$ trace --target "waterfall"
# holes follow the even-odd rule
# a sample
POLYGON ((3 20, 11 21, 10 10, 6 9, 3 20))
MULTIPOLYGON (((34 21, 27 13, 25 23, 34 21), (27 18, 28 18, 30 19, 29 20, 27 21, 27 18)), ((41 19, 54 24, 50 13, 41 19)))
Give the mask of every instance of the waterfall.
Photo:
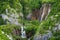
POLYGON ((48 13, 46 17, 45 16, 45 20, 46 20, 51 10, 51 4, 49 4, 48 7, 48 13))
POLYGON ((42 12, 41 17, 41 21, 44 20, 46 20, 51 10, 51 4, 46 4, 46 3, 42 5, 42 10, 41 8, 42 12))
MULTIPOLYGON (((25 26, 21 24, 19 24, 21 26, 21 36, 22 38, 26 38, 26 31, 24 29, 25 26)), ((22 13, 20 13, 21 17, 23 19, 23 14, 22 13)), ((23 21, 23 20, 22 20, 23 21)))
POLYGON ((43 12, 41 17, 41 21, 42 21, 45 13, 45 8, 46 4, 42 5, 43 8, 43 12))
POLYGON ((22 33, 21 37, 23 38, 26 38, 26 34, 24 29, 22 25, 23 24, 18 23, 18 20, 7 16, 8 15, 2 14, 2 18, 5 20, 8 19, 8 20, 11 24, 20 25, 21 27, 21 35, 22 33))
MULTIPOLYGON (((40 19, 42 22, 42 20, 46 20, 51 10, 51 4, 48 4, 44 3, 41 8, 40 11, 41 16, 40 14, 41 18, 40 19), (41 11, 42 11, 42 12, 41 13, 41 11)), ((45 34, 40 34, 39 36, 39 34, 34 36, 34 40, 47 40, 52 37, 52 32, 47 30, 47 33, 45 34)))
POLYGON ((21 26, 21 35, 22 33, 21 37, 23 38, 26 38, 26 33, 23 26, 21 26))
MULTIPOLYGON (((18 15, 13 13, 8 16, 7 17, 8 13, 8 9, 6 9, 6 16, 5 14, 1 14, 2 17, 5 22, 6 18, 11 24, 13 24, 21 26, 21 36, 22 38, 26 38, 26 33, 24 29, 24 25, 23 25, 19 23, 17 17, 18 19, 18 15), (10 17, 9 18, 9 16, 10 16, 10 17)), ((22 17, 23 19, 23 16, 24 15, 20 14, 22 17)), ((7 34, 6 35, 9 37, 7 34)))

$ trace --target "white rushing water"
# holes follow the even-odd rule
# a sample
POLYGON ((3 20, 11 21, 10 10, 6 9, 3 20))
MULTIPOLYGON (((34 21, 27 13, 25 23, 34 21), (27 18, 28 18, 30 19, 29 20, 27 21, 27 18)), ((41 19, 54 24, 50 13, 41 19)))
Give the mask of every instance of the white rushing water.
POLYGON ((41 21, 43 20, 45 14, 46 15, 45 20, 46 20, 51 10, 51 4, 48 5, 48 7, 47 7, 47 4, 44 4, 42 6, 43 7, 42 15, 41 15, 41 21), (46 7, 47 7, 47 8, 46 7))
POLYGON ((51 9, 51 4, 49 4, 48 11, 48 13, 46 17, 45 16, 45 21, 50 13, 51 9))
POLYGON ((45 8, 46 4, 45 4, 41 7, 43 7, 43 12, 41 16, 41 20, 42 22, 45 12, 45 8))
POLYGON ((22 33, 21 37, 23 38, 26 38, 26 33, 23 26, 21 26, 21 35, 22 33))

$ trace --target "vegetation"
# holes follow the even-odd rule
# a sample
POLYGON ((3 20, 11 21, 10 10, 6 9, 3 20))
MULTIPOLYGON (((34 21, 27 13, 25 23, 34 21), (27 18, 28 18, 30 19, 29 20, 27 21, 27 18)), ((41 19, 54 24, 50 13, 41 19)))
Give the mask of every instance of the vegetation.
MULTIPOLYGON (((33 38, 35 35, 44 34, 45 34, 47 30, 48 30, 52 31, 53 35, 49 40, 60 40, 60 30, 58 30, 55 32, 53 32, 53 28, 54 28, 56 23, 59 23, 60 25, 60 0, 0 0, 0 14, 6 14, 6 9, 11 10, 13 11, 11 12, 14 12, 18 14, 19 15, 21 13, 24 15, 22 19, 21 17, 17 19, 20 21, 18 22, 22 24, 23 23, 25 27, 24 31, 25 29, 27 36, 27 38, 29 38, 30 36, 31 40, 33 40, 33 38), (51 10, 50 14, 49 14, 47 19, 42 21, 37 20, 39 19, 35 20, 30 20, 30 21, 26 19, 26 16, 30 13, 28 12, 33 12, 33 10, 35 10, 36 8, 36 10, 41 8, 44 3, 51 4, 51 10), (49 28, 50 28, 50 29, 49 30, 49 28)), ((1 16, 0 17, 0 40, 11 40, 7 37, 8 36, 4 34, 12 35, 13 39, 14 40, 20 40, 21 38, 21 28, 18 24, 18 26, 14 24, 9 24, 11 23, 6 24, 4 20, 3 20, 1 16), (16 33, 12 31, 17 30, 18 30, 19 33, 15 34, 13 33, 16 33), (2 31, 6 32, 3 34, 2 31)), ((10 14, 9 10, 8 13, 10 14)), ((25 40, 24 38, 23 40, 25 40)))

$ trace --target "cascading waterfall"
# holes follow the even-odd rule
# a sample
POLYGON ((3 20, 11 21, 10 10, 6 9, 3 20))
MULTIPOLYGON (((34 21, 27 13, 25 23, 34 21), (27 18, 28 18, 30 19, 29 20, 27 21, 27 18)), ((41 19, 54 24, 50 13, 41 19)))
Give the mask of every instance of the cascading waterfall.
POLYGON ((21 26, 21 35, 22 33, 21 37, 23 38, 26 38, 26 33, 23 26, 21 26))
MULTIPOLYGON (((21 36, 22 38, 26 38, 26 30, 25 32, 24 27, 26 26, 19 24, 21 27, 21 36)), ((20 13, 21 18, 23 19, 23 15, 24 14, 20 13)), ((23 20, 22 19, 22 21, 23 21, 23 20)))
POLYGON ((46 4, 44 4, 43 6, 42 4, 43 10, 43 14, 42 12, 41 21, 42 21, 45 13, 44 12, 45 12, 45 8, 46 4))
POLYGON ((51 4, 49 4, 48 11, 48 13, 46 17, 45 16, 45 20, 46 20, 51 10, 51 4))
MULTIPOLYGON (((8 13, 8 9, 6 9, 6 15, 5 14, 1 14, 2 17, 5 22, 6 18, 11 24, 13 24, 21 26, 21 36, 22 38, 26 38, 26 33, 24 29, 24 26, 18 22, 18 20, 16 16, 18 15, 14 14, 10 14, 11 17, 6 16, 9 14, 8 13), (13 17, 14 17, 14 18, 13 19, 13 17)), ((21 14, 22 18, 24 17, 22 16, 21 14)))
POLYGON ((51 10, 51 4, 44 4, 42 5, 43 9, 42 7, 43 11, 42 9, 41 21, 44 19, 45 20, 46 20, 51 10))

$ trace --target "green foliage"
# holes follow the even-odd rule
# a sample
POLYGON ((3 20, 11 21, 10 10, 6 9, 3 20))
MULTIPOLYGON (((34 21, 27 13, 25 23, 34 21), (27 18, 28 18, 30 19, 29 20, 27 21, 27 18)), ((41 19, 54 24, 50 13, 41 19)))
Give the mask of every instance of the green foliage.
POLYGON ((43 4, 45 2, 46 3, 50 2, 54 2, 56 0, 41 0, 43 4))
POLYGON ((39 0, 29 0, 29 5, 31 9, 34 9, 42 7, 41 6, 41 1, 39 0))
POLYGON ((19 0, 1 0, 0 3, 0 11, 1 9, 0 13, 5 13, 5 9, 11 9, 12 8, 16 10, 16 12, 20 12, 22 8, 22 7, 19 0))
MULTIPOLYGON (((6 33, 5 34, 0 34, 3 35, 4 37, 3 37, 3 40, 5 38, 6 35, 5 34, 12 35, 13 39, 20 38, 20 36, 18 36, 13 33, 13 31, 16 28, 17 30, 20 29, 20 26, 17 26, 13 24, 11 25, 12 24, 2 25, 0 26, 0 30, 6 33), (4 35, 5 35, 5 36, 4 35)), ((1 38, 2 36, 0 36, 1 38)), ((8 38, 6 40, 8 40, 8 38)))
MULTIPOLYGON (((56 23, 60 23, 60 0, 2 0, 0 1, 0 14, 2 14, 2 13, 7 13, 5 12, 6 9, 13 9, 13 11, 16 11, 17 13, 20 13, 20 10, 25 15, 24 17, 29 13, 29 11, 32 11, 33 9, 39 9, 42 6, 43 3, 53 3, 51 4, 52 7, 51 7, 51 11, 50 14, 47 20, 45 20, 41 22, 38 22, 38 21, 28 21, 23 19, 22 21, 20 21, 20 23, 24 23, 25 29, 27 33, 30 33, 31 32, 33 37, 35 33, 42 34, 46 32, 46 30, 51 30, 52 31, 52 29, 55 26, 56 23), (51 17, 53 17, 52 19, 51 17), (51 29, 48 29, 51 28, 51 29)), ((6 40, 10 40, 8 39, 5 34, 2 34, 2 31, 4 31, 6 34, 10 34, 14 36, 14 38, 18 38, 18 37, 16 37, 16 35, 11 34, 15 27, 16 29, 20 29, 20 27, 18 27, 16 25, 10 25, 10 24, 7 25, 7 24, 6 25, 2 25, 0 26, 0 38, 2 40, 6 39, 6 40), (2 37, 2 36, 4 36, 2 37)), ((57 33, 54 34, 53 36, 55 36, 51 38, 50 40, 60 40, 59 38, 60 38, 60 33, 57 32, 57 33), (56 36, 58 37, 57 39, 55 39, 56 36), (58 35, 56 35, 58 33, 58 35), (59 36, 58 35, 59 35, 59 36)), ((2 18, 0 18, 0 24, 4 24, 4 23, 3 21, 2 18)), ((59 31, 60 32, 60 31, 59 31)))
POLYGON ((60 23, 60 17, 59 19, 60 15, 59 9, 60 11, 59 7, 60 7, 59 3, 60 4, 59 0, 55 0, 52 5, 52 8, 49 16, 46 20, 42 21, 38 29, 37 30, 37 34, 41 34, 40 33, 42 34, 46 32, 46 30, 50 30, 52 31, 52 29, 55 25, 56 23, 60 23), (49 28, 50 28, 51 29, 49 29, 49 28))
POLYGON ((39 22, 38 21, 28 21, 28 22, 25 22, 25 31, 26 31, 27 36, 29 36, 31 39, 34 35, 36 33, 36 31, 39 26, 39 22), (29 36, 30 35, 30 36, 29 36))
POLYGON ((48 40, 60 40, 60 30, 56 30, 58 31, 53 32, 53 36, 48 40))
POLYGON ((4 21, 0 15, 0 25, 3 25, 4 23, 4 21))
POLYGON ((14 28, 19 29, 20 29, 20 26, 17 26, 13 24, 12 25, 10 24, 5 24, 7 25, 2 25, 1 24, 0 29, 6 33, 11 34, 14 29, 14 28))
POLYGON ((56 40, 55 37, 51 37, 49 40, 56 40))
POLYGON ((2 30, 0 30, 0 40, 9 40, 9 39, 6 35, 2 33, 2 30))

